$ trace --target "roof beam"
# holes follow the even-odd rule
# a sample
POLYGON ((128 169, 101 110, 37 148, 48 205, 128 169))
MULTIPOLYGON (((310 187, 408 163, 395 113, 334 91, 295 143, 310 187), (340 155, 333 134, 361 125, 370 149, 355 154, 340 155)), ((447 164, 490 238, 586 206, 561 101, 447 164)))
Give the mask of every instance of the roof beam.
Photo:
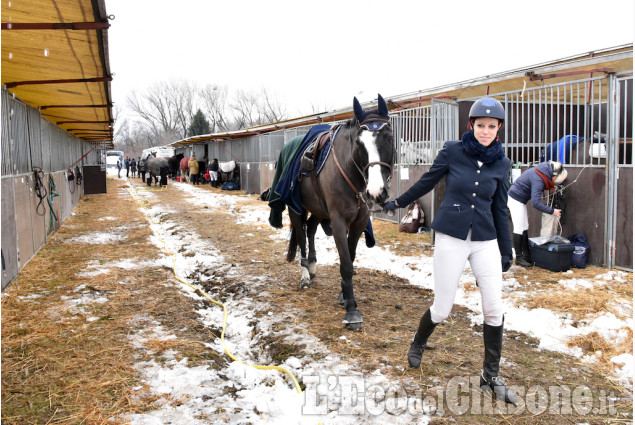
POLYGON ((60 108, 105 108, 114 106, 111 104, 103 104, 101 105, 49 105, 39 106, 39 109, 60 108))
POLYGON ((96 30, 107 29, 110 27, 110 23, 106 21, 102 21, 100 22, 82 22, 60 23, 1 23, 1 30, 96 30))
POLYGON ((552 78, 567 76, 586 74, 591 74, 599 72, 606 73, 614 73, 614 68, 608 67, 598 68, 588 70, 584 70, 563 72, 559 72, 547 74, 537 74, 532 71, 526 72, 525 75, 529 77, 530 81, 542 80, 552 78))
POLYGON ((112 75, 107 75, 109 76, 91 78, 75 79, 42 80, 21 81, 13 82, 8 82, 4 84, 7 89, 23 85, 31 85, 54 84, 81 83, 90 82, 108 82, 112 81, 112 75))
POLYGON ((106 124, 106 123, 110 124, 114 122, 113 120, 106 120, 104 121, 57 121, 56 123, 57 125, 64 124, 85 124, 83 123, 92 124, 106 124))

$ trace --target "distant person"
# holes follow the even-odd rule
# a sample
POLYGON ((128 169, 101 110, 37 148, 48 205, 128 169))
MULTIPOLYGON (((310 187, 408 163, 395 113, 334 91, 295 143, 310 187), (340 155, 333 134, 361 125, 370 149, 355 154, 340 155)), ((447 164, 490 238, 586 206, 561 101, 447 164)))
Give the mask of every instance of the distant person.
POLYGON ((124 162, 126 170, 126 175, 127 179, 129 177, 130 165, 130 161, 128 156, 126 156, 125 162, 124 162))
POLYGON ((135 158, 133 157, 130 162, 130 170, 132 174, 132 178, 134 178, 136 174, 137 168, 137 164, 135 158))
POLYGON ((143 183, 145 183, 146 179, 146 174, 145 176, 146 170, 146 163, 147 159, 142 159, 140 158, 137 165, 139 173, 141 177, 143 183))
POLYGON ((194 153, 193 153, 190 158, 188 165, 191 183, 192 182, 194 186, 199 184, 199 165, 198 161, 197 161, 194 153))
POLYGON ((121 178, 121 175, 122 165, 120 160, 117 160, 118 177, 119 178, 121 178))
POLYGON ((208 169, 210 178, 210 186, 215 188, 218 187, 218 179, 219 163, 217 158, 214 158, 209 165, 208 169))
POLYGON ((523 267, 531 267, 528 232, 528 219, 527 202, 531 199, 532 206, 542 212, 559 218, 562 210, 553 208, 540 201, 544 190, 555 191, 555 185, 563 183, 567 176, 567 172, 562 163, 555 161, 546 161, 539 164, 525 171, 515 180, 508 193, 508 202, 513 228, 513 243, 516 254, 516 264, 523 267))

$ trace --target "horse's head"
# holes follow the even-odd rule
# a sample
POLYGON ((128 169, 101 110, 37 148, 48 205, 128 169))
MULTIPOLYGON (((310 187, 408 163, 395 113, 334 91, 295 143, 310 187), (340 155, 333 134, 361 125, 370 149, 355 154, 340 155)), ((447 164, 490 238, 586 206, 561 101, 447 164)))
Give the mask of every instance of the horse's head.
MULTIPOLYGON (((378 94, 378 108, 370 111, 364 111, 356 98, 354 98, 354 111, 358 126, 355 148, 358 158, 358 163, 366 183, 366 195, 368 200, 381 205, 385 203, 389 196, 389 190, 395 158, 395 153, 392 128, 390 123, 387 106, 383 98, 378 94)), ((373 210, 374 205, 368 205, 373 210)))

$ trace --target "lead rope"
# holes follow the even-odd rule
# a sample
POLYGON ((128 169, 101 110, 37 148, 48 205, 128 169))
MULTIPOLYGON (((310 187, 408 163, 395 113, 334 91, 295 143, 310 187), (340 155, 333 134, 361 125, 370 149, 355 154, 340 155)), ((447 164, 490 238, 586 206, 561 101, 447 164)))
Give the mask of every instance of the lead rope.
MULTIPOLYGON (((283 367, 277 366, 266 366, 250 363, 239 359, 232 354, 227 347, 225 339, 225 335, 227 326, 227 308, 225 304, 213 299, 200 288, 187 282, 179 276, 176 270, 176 254, 169 249, 167 243, 155 232, 158 239, 163 243, 165 252, 173 258, 173 266, 172 270, 175 277, 182 283, 193 289, 197 294, 203 296, 213 303, 223 308, 223 320, 221 338, 225 354, 233 360, 260 370, 276 370, 287 374, 293 382, 299 394, 303 393, 301 387, 294 375, 283 367)), ((149 202, 141 199, 136 195, 137 189, 129 183, 128 183, 131 189, 130 193, 135 201, 141 206, 149 202)), ((155 222, 148 217, 144 208, 143 212, 148 220, 155 224, 159 224, 161 223, 155 222)))

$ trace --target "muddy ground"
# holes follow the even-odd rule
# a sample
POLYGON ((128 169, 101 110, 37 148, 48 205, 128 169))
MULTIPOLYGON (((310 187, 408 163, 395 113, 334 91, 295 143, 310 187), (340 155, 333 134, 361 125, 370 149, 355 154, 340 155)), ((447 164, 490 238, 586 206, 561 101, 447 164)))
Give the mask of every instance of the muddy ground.
MULTIPOLYGON (((2 424, 89 423, 118 423, 122 414, 152 410, 154 398, 145 391, 133 364, 148 359, 161 360, 163 350, 171 349, 194 365, 205 364, 221 370, 231 360, 201 344, 218 338, 221 328, 203 326, 195 310, 206 304, 184 295, 171 269, 162 265, 136 270, 115 269, 112 273, 91 278, 78 276, 91 265, 131 259, 151 262, 163 253, 151 240, 149 225, 123 180, 108 180, 108 194, 83 197, 72 215, 2 294, 2 424), (149 323, 157 323, 179 338, 171 342, 149 339, 143 349, 133 345, 129 337, 149 323), (107 293, 108 303, 92 303, 70 309, 64 299, 76 293, 80 284, 88 297, 107 293), (74 238, 92 232, 125 234, 125 238, 102 244, 73 243, 74 238)), ((270 237, 273 231, 265 226, 256 228, 237 223, 232 215, 194 207, 182 199, 188 195, 170 185, 166 190, 155 192, 148 205, 170 206, 163 219, 179 221, 193 237, 212 241, 226 259, 227 265, 203 273, 214 278, 201 286, 220 301, 229 295, 251 299, 258 314, 294 315, 290 321, 278 323, 281 328, 299 323, 329 349, 367 374, 377 369, 407 390, 435 397, 439 389, 457 377, 477 377, 482 364, 482 327, 472 326, 468 310, 457 305, 447 322, 437 328, 432 341, 435 348, 427 351, 421 369, 408 369, 405 355, 422 312, 432 303, 432 291, 414 287, 407 281, 380 271, 358 268, 354 278, 357 301, 364 318, 363 332, 349 332, 342 327, 343 310, 336 303, 340 282, 338 266, 320 266, 311 290, 299 290, 300 269, 285 261, 286 245, 270 237), (266 291, 256 291, 226 271, 236 266, 250 276, 263 276, 269 284, 266 291)), ((632 393, 608 377, 607 363, 590 364, 564 354, 538 349, 537 340, 516 332, 507 332, 504 344, 505 362, 501 368, 507 382, 524 388, 556 386, 588 387, 594 395, 613 395, 604 407, 595 399, 591 411, 559 409, 557 405, 545 411, 533 412, 524 405, 517 411, 490 403, 490 412, 472 411, 463 413, 441 406, 431 415, 432 423, 596 424, 632 422, 632 393)), ((432 255, 428 236, 399 234, 396 224, 374 221, 378 244, 395 245, 405 254, 432 255)), ((316 355, 310 346, 292 344, 270 337, 258 340, 259 357, 278 365, 290 356, 316 355)), ((141 191, 147 189, 138 179, 129 182, 141 191)), ((210 423, 229 416, 220 410, 218 417, 208 417, 210 423)), ((602 273, 603 269, 589 268, 575 273, 602 273)), ((601 342, 591 341, 586 349, 595 351, 601 342)), ((558 276, 542 279, 547 284, 557 284, 558 276)), ((526 273, 520 271, 517 280, 523 284, 526 273)), ((632 294, 632 277, 624 292, 632 294)), ((222 192, 243 197, 245 192, 222 192)), ((253 204, 264 204, 251 195, 253 204)))

